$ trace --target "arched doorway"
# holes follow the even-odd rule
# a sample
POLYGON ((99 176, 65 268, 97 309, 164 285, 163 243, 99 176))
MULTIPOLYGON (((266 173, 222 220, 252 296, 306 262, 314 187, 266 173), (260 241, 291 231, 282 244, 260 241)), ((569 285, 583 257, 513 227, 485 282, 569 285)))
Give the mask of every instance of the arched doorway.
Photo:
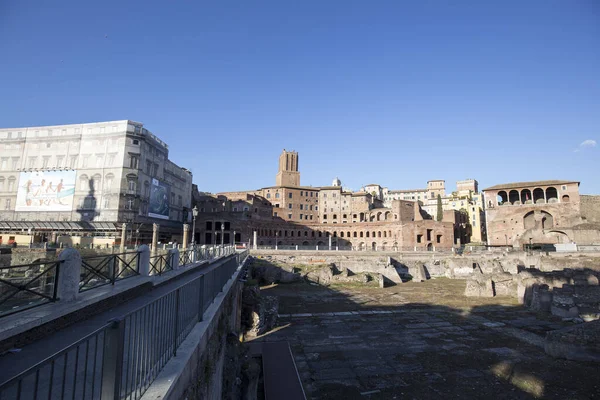
POLYGON ((433 251, 433 247, 432 243, 428 243, 427 247, 427 251, 433 251))
POLYGON ((376 242, 372 242, 371 249, 373 251, 377 251, 377 246, 376 242))

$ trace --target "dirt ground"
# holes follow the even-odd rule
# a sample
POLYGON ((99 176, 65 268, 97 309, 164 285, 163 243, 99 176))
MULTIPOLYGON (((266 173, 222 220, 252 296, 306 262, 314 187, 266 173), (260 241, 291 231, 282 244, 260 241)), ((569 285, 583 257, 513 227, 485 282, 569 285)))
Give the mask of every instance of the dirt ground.
POLYGON ((256 341, 289 341, 308 399, 532 399, 600 399, 600 365, 556 359, 546 355, 543 350, 544 333, 569 325, 560 320, 528 311, 509 298, 468 298, 463 295, 465 284, 463 280, 437 279, 421 283, 409 282, 384 289, 356 284, 334 285, 327 287, 306 283, 281 284, 262 287, 262 294, 279 297, 280 305, 278 327, 256 341))

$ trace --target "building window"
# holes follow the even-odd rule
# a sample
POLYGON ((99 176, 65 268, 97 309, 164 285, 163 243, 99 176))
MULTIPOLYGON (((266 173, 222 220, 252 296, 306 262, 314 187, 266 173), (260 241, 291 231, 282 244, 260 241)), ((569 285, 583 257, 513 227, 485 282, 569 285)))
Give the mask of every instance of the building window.
POLYGON ((288 219, 292 219, 292 214, 288 214, 288 219))
POLYGON ((276 212, 274 212, 274 217, 278 217, 278 213, 276 212))
MULTIPOLYGON (((135 139, 133 139, 132 142, 133 145, 139 145, 139 140, 135 139)), ((136 133, 139 133, 139 127, 136 127, 136 133)))
POLYGON ((301 204, 299 206, 301 211, 302 209, 303 211, 303 204, 301 204))
POLYGON ((280 194, 278 193, 276 193, 275 196, 275 198, 278 198, 276 199, 280 198, 280 194))
POLYGON ((78 156, 76 155, 72 156, 71 155, 70 162, 70 166, 69 164, 70 169, 75 169, 77 164, 78 156))
POLYGON ((129 180, 128 183, 128 190, 133 191, 137 190, 136 189, 136 182, 133 180, 129 180))
POLYGON ((304 219, 303 218, 303 214, 300 214, 300 220, 304 219))
POLYGON ((90 156, 88 155, 84 155, 82 159, 82 165, 81 163, 82 168, 87 168, 89 163, 89 160, 90 156))
POLYGON ((28 167, 31 169, 36 167, 37 157, 29 157, 28 163, 28 167))
POLYGON ((292 203, 289 203, 288 206, 289 209, 292 209, 293 205, 292 203))
POLYGON ((300 195, 302 198, 303 194, 303 191, 300 191, 300 195))
POLYGON ((269 199, 270 199, 271 195, 270 197, 270 193, 267 193, 266 198, 269 199))
POLYGON ((288 196, 291 200, 292 197, 292 195, 291 191, 288 195, 288 196))
POLYGON ((5 182, 4 178, 0 178, 0 192, 4 191, 4 186, 5 182))
POLYGON ((5 210, 10 210, 11 206, 11 199, 6 199, 5 202, 5 210))
POLYGON ((139 168, 138 167, 138 161, 139 161, 138 157, 134 156, 130 156, 130 168, 135 169, 139 168))
POLYGON ((313 192, 310 192, 310 197, 313 197, 313 192))
POLYGON ((417 237, 417 243, 422 243, 422 239, 423 235, 422 234, 418 234, 417 237))

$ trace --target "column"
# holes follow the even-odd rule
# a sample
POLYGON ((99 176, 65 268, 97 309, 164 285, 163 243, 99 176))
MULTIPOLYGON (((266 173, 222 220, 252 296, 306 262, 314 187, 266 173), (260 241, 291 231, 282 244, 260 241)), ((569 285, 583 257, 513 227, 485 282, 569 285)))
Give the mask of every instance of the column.
POLYGON ((189 224, 183 224, 183 249, 184 251, 187 249, 189 240, 189 224))
POLYGON ((121 236, 120 253, 124 253, 125 251, 125 244, 127 237, 127 224, 123 222, 121 232, 121 236))
POLYGON ((152 254, 155 255, 158 251, 157 245, 158 241, 158 237, 159 229, 160 225, 155 223, 153 225, 152 245, 152 254))
POLYGON ((257 230, 253 231, 253 247, 256 251, 257 247, 257 231, 255 231, 257 230))

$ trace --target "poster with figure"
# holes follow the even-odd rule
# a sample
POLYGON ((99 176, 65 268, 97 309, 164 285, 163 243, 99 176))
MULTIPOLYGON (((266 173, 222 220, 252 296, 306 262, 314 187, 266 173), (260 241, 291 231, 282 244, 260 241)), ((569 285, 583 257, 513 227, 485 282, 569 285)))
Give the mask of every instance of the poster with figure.
POLYGON ((164 219, 169 219, 169 196, 170 188, 168 185, 161 182, 156 179, 152 179, 152 183, 150 191, 150 198, 149 205, 148 216, 155 218, 164 219))
POLYGON ((42 171, 38 172, 21 172, 20 174, 15 211, 71 211, 72 207, 75 188, 76 171, 42 171))

